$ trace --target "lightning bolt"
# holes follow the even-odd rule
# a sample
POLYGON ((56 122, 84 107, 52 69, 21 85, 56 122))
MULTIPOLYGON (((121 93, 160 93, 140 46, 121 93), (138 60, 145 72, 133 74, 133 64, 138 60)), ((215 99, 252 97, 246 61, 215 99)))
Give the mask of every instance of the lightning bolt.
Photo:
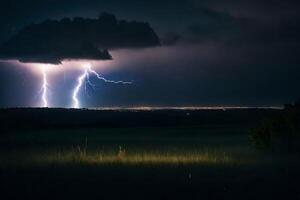
POLYGON ((89 70, 85 69, 83 74, 79 76, 77 80, 77 84, 73 92, 72 98, 73 100, 73 108, 79 108, 80 104, 79 106, 78 94, 80 90, 80 89, 82 86, 84 80, 84 78, 85 80, 88 75, 88 71, 89 70))
POLYGON ((108 83, 121 84, 132 84, 132 82, 120 81, 109 80, 105 78, 100 75, 95 71, 91 69, 91 66, 89 66, 88 71, 96 76, 98 79, 108 83))
POLYGON ((47 75, 46 71, 45 66, 42 66, 42 70, 43 82, 41 90, 42 92, 42 97, 43 107, 48 107, 48 103, 47 96, 48 88, 47 75))
POLYGON ((124 81, 118 81, 110 80, 105 78, 99 74, 94 70, 91 67, 91 65, 87 65, 83 68, 85 68, 82 74, 78 77, 77 82, 77 84, 74 90, 73 91, 72 100, 73 98, 73 108, 79 108, 80 106, 79 100, 78 98, 78 94, 84 82, 85 84, 85 89, 86 91, 86 86, 87 84, 91 86, 93 88, 95 88, 95 86, 92 82, 91 84, 90 78, 89 80, 91 74, 97 77, 97 79, 98 79, 107 83, 120 84, 132 84, 132 82, 124 81))

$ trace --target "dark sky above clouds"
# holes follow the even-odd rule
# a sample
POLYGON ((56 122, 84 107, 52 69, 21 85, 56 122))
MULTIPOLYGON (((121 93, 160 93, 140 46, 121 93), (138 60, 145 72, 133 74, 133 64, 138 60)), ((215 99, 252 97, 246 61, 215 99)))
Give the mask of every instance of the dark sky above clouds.
MULTIPOLYGON (((296 0, 165 0, 151 0, 147 1, 137 0, 47 0, 42 1, 32 0, 12 0, 0 2, 0 43, 5 42, 25 26, 34 23, 39 23, 47 19, 60 19, 66 17, 74 17, 97 18, 100 13, 105 12, 113 13, 120 19, 132 20, 148 22, 161 40, 163 46, 141 49, 124 49, 114 50, 110 52, 114 59, 106 65, 112 69, 103 71, 103 75, 113 79, 135 80, 133 85, 125 87, 100 83, 97 91, 90 91, 88 96, 82 93, 81 98, 85 107, 104 106, 127 106, 150 105, 172 106, 189 105, 241 105, 250 106, 281 105, 288 102, 293 102, 300 97, 299 87, 300 83, 300 47, 300 2, 296 0)), ((0 106, 35 106, 40 86, 40 77, 34 75, 20 64, 0 62, 0 106)), ((79 72, 66 71, 52 78, 51 93, 51 105, 56 106, 69 106, 71 92, 79 72)))

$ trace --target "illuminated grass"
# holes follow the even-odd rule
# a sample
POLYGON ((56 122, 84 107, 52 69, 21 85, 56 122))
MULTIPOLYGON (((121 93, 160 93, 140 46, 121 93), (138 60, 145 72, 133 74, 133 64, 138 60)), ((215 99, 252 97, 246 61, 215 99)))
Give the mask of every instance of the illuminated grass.
POLYGON ((32 164, 73 164, 96 165, 191 165, 189 164, 198 165, 208 165, 206 164, 212 165, 233 164, 238 162, 230 156, 224 153, 217 152, 211 151, 212 152, 206 151, 176 152, 171 151, 151 152, 127 152, 121 149, 117 152, 87 152, 84 150, 77 149, 75 150, 62 152, 38 154, 39 155, 32 155, 31 159, 27 160, 27 163, 32 164))
POLYGON ((174 166, 183 165, 235 165, 246 164, 252 162, 248 155, 247 157, 238 157, 232 153, 223 151, 220 149, 198 149, 194 150, 180 149, 159 149, 155 150, 137 149, 132 149, 128 151, 120 147, 115 149, 110 148, 105 150, 101 149, 95 149, 88 151, 84 148, 78 146, 75 148, 60 150, 56 149, 39 151, 36 149, 32 151, 24 151, 20 153, 0 158, 0 166, 23 166, 56 165, 89 165, 93 166, 102 165, 118 165, 122 166, 127 165, 170 165, 174 166))
POLYGON ((82 155, 78 155, 70 153, 72 154, 54 155, 49 155, 42 158, 38 158, 37 161, 41 161, 53 163, 75 163, 98 164, 155 164, 199 164, 203 163, 216 164, 227 163, 233 161, 229 157, 225 156, 223 158, 219 158, 207 155, 176 155, 158 154, 160 155, 154 154, 144 154, 128 155, 120 157, 115 155, 104 155, 98 154, 90 155, 92 154, 82 155))

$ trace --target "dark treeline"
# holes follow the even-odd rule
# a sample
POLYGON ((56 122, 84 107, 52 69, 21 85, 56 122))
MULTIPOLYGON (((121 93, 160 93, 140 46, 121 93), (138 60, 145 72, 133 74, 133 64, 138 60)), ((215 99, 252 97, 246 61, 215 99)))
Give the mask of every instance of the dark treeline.
POLYGON ((264 149, 269 149, 273 151, 288 152, 296 152, 300 153, 300 100, 294 104, 286 104, 285 108, 282 112, 269 114, 265 116, 251 132, 251 137, 254 143, 258 147, 264 149))
POLYGON ((158 110, 148 111, 124 110, 120 111, 114 110, 88 110, 66 109, 57 109, 23 108, 15 109, 1 109, 0 111, 1 129, 7 131, 12 130, 41 129, 74 128, 83 128, 124 127, 153 127, 170 126, 174 127, 184 126, 188 127, 195 126, 243 126, 252 127, 267 114, 273 114, 281 112, 281 110, 263 109, 240 109, 218 110, 158 110))

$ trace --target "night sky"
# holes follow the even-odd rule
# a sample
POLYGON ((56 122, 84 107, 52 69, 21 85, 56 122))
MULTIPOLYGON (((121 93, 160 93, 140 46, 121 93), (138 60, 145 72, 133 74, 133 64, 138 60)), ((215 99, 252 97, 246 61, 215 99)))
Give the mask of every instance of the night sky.
MULTIPOLYGON (((133 81, 132 85, 120 85, 105 83, 91 77, 91 81, 96 85, 96 89, 88 87, 81 90, 79 95, 82 107, 121 106, 217 106, 221 105, 234 106, 280 106, 286 103, 291 103, 300 98, 299 88, 300 84, 300 1, 294 0, 225 0, 221 1, 213 0, 151 0, 147 1, 137 0, 118 1, 114 0, 12 0, 0 2, 0 43, 3 43, 15 35, 24 27, 33 23, 40 23, 48 19, 55 19, 59 20, 65 17, 73 17, 96 18, 103 12, 112 13, 119 19, 149 23, 160 39, 161 45, 144 48, 115 48, 108 51, 114 59, 92 62, 93 69, 108 79, 118 80, 133 81)), ((38 65, 34 64, 1 60, 0 65, 0 107, 41 106, 41 76, 38 65)), ((49 82, 49 107, 70 107, 72 103, 72 92, 78 77, 82 71, 81 67, 85 61, 74 61, 51 67, 58 69, 49 70, 48 76, 49 82)))

